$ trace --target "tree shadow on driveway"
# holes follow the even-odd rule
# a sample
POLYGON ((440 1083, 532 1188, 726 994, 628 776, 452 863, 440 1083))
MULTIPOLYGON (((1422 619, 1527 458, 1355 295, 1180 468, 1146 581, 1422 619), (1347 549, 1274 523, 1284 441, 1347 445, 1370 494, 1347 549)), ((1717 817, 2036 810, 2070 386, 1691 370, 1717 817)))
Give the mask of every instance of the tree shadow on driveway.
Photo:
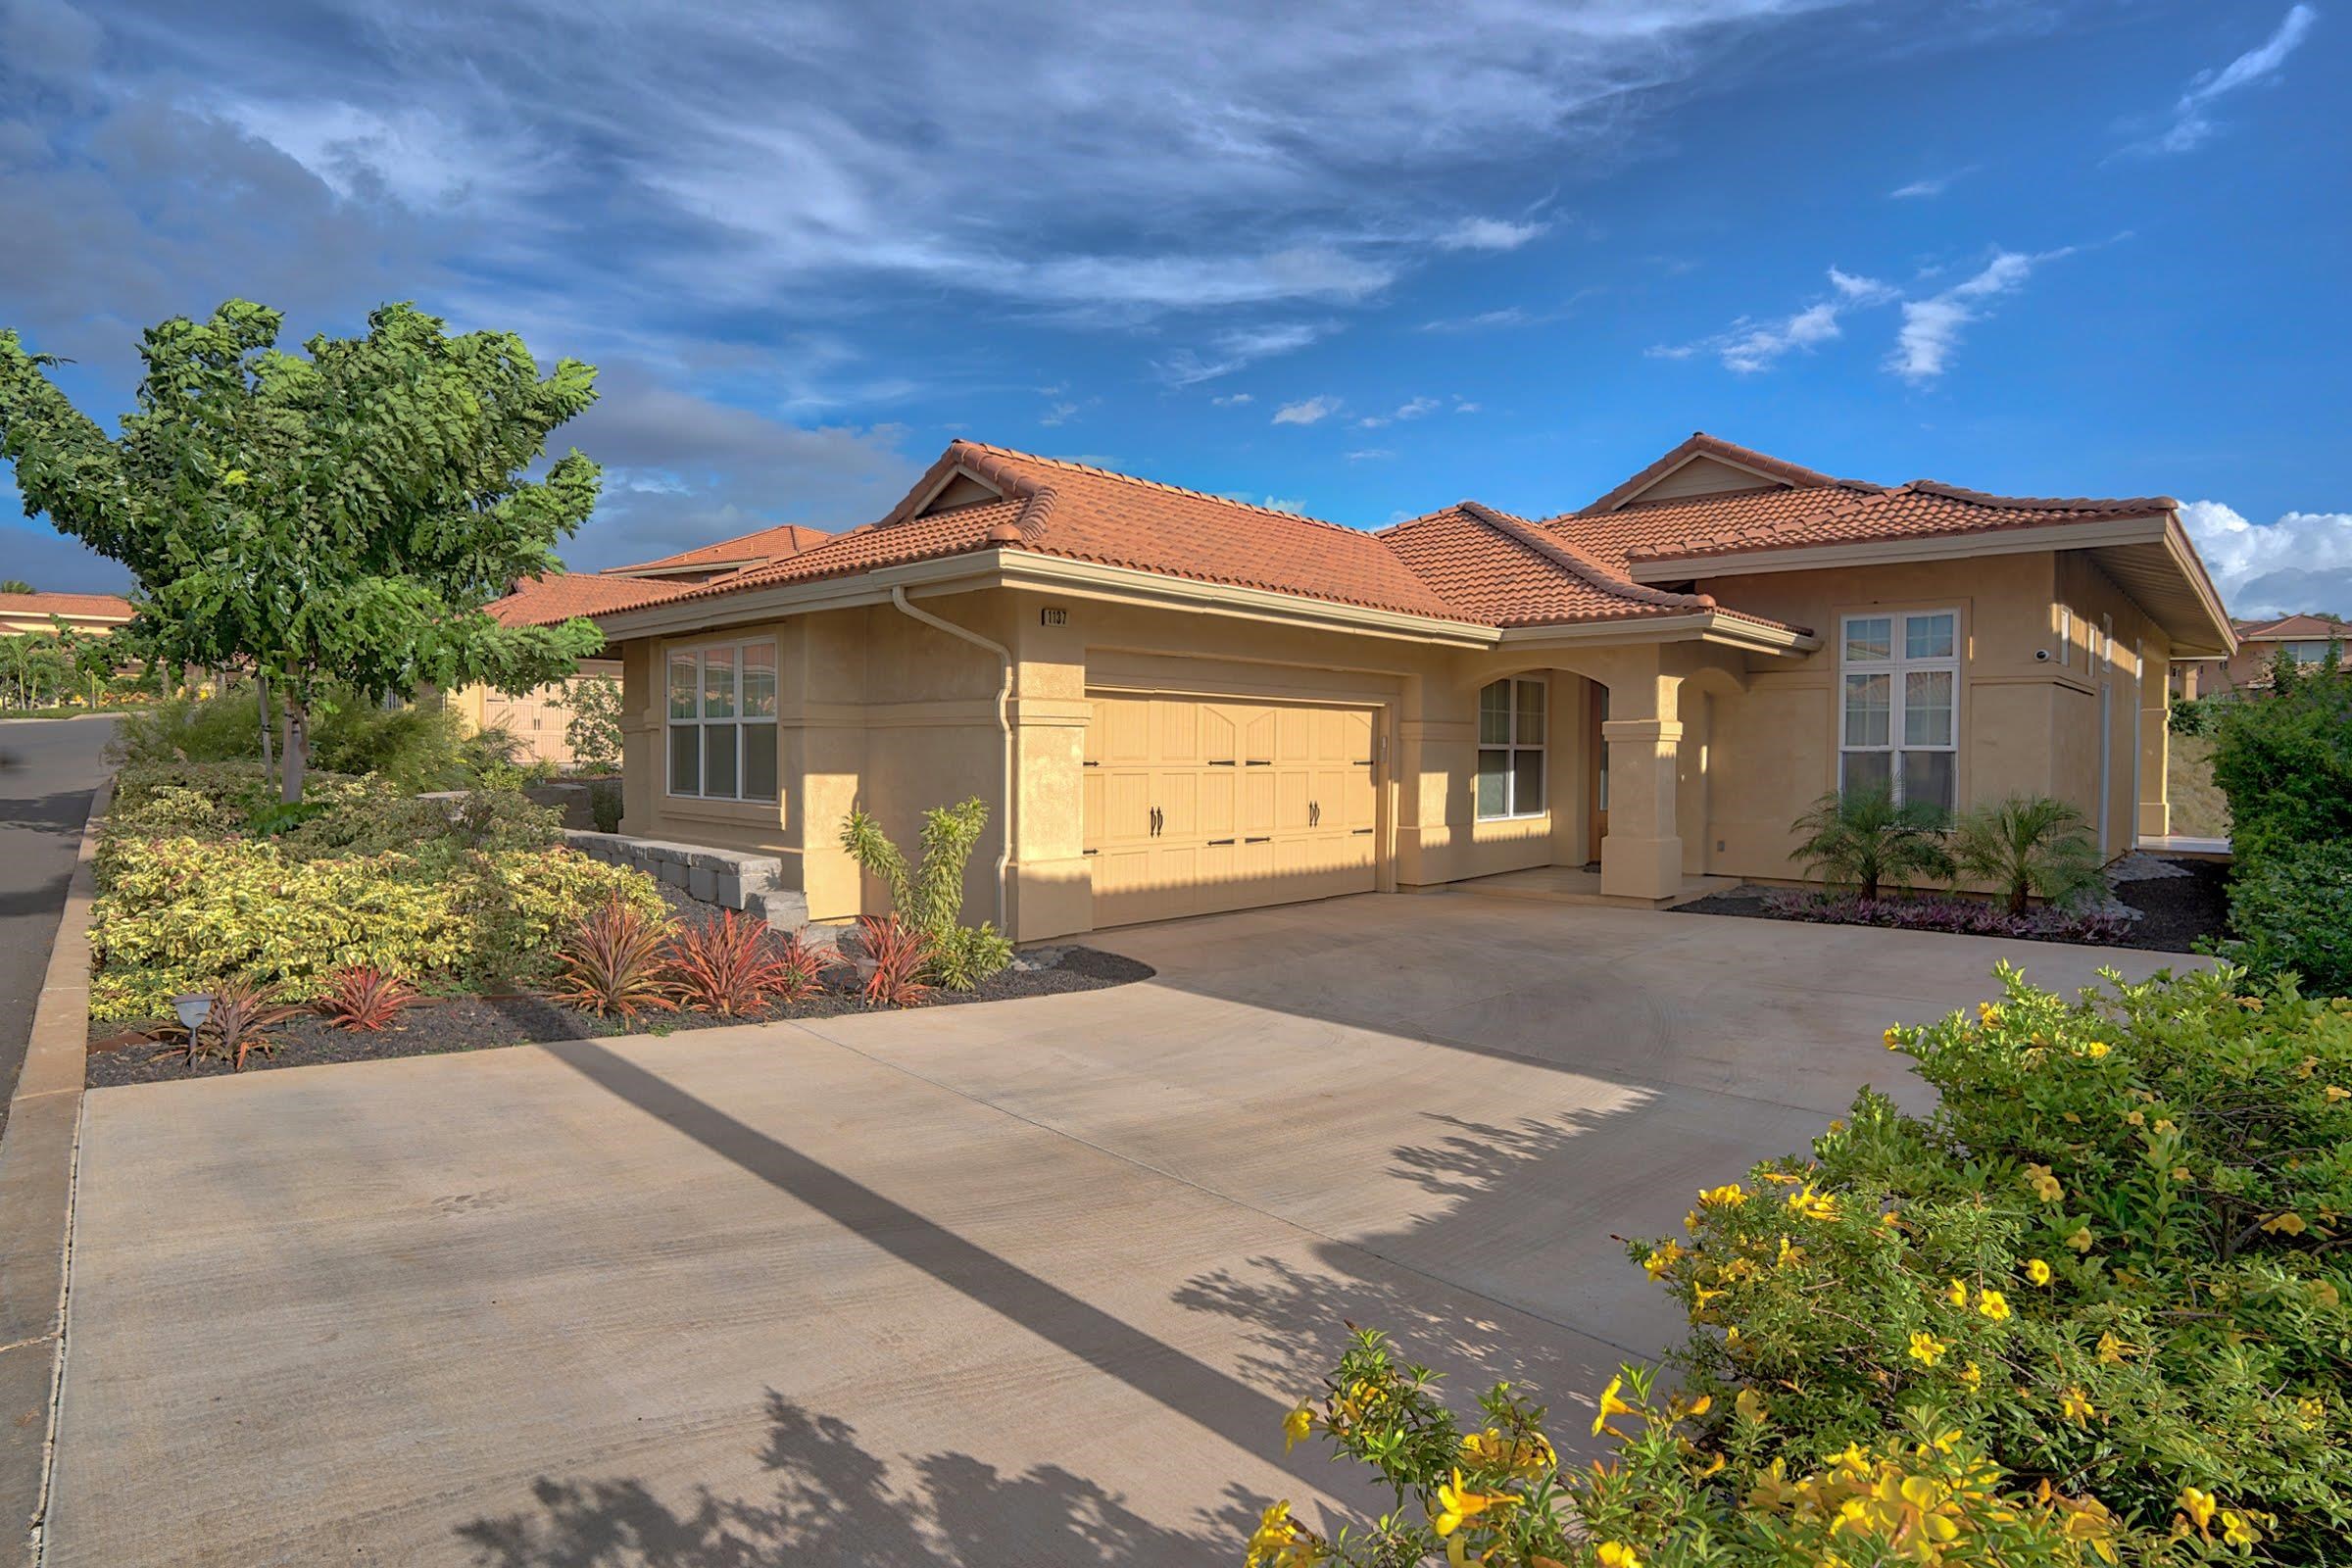
POLYGON ((539 1480, 532 1489, 536 1508, 476 1520, 457 1530, 480 1568, 1172 1568, 1230 1559, 1266 1500, 1230 1487, 1224 1507, 1203 1513, 1199 1530, 1171 1529, 1133 1513, 1118 1494, 1055 1465, 1040 1465, 1010 1476, 970 1454, 947 1452, 907 1458, 911 1481, 898 1484, 888 1461, 858 1446, 856 1430, 842 1419, 812 1414, 771 1390, 767 1396, 768 1439, 760 1459, 775 1488, 768 1499, 727 1498, 700 1487, 681 1504, 666 1503, 640 1480, 539 1480))

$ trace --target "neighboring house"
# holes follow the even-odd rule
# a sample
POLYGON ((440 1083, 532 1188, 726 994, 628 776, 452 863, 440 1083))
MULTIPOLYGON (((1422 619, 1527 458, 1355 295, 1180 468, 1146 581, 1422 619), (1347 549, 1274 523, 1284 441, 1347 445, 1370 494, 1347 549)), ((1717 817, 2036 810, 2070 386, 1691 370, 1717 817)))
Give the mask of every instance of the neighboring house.
MULTIPOLYGON (((657 560, 587 574, 567 573, 526 579, 506 596, 484 608, 507 625, 548 624, 666 598, 694 587, 756 568, 833 537, 818 530, 788 523, 657 560)), ((619 662, 610 659, 583 660, 574 675, 514 697, 478 686, 452 692, 447 701, 474 728, 503 727, 521 743, 521 757, 567 768, 575 761, 567 737, 569 692, 579 680, 620 675, 619 662)))
POLYGON ((118 595, 45 592, 0 594, 0 634, 14 634, 30 631, 54 632, 53 616, 64 621, 72 630, 86 634, 108 634, 131 620, 133 612, 127 599, 118 595))
POLYGON ((860 804, 911 849, 923 808, 974 795, 992 804, 991 828, 967 879, 967 907, 1033 941, 1115 924, 1597 860, 1604 892, 1648 901, 1674 896, 1693 872, 1790 879, 1791 820, 1841 781, 1881 783, 1948 808, 2018 792, 2057 795, 2082 807, 2111 857, 2167 828, 2167 663, 2232 652, 2230 625, 2170 500, 2024 500, 1920 481, 1891 488, 1838 478, 1698 434, 1583 510, 1534 521, 1466 501, 1374 533, 1054 460, 956 440, 887 517, 806 550, 650 601, 595 612, 624 665, 627 833, 777 854, 820 920, 881 906, 838 842, 844 814, 860 804))
POLYGON ((2178 688, 2184 696, 2224 696, 2269 687, 2274 661, 2282 653, 2300 664, 2315 665, 2323 662, 2331 642, 2346 642, 2349 629, 2344 622, 2316 614, 2300 613, 2264 621, 2235 621, 2233 625, 2239 647, 2226 660, 2193 661, 2178 667, 2178 688))

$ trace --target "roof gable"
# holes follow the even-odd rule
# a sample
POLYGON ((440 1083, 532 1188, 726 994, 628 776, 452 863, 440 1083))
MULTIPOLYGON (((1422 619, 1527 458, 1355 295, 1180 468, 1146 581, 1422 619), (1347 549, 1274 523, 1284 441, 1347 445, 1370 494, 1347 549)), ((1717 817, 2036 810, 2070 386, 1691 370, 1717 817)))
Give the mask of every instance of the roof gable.
POLYGON ((1840 481, 1828 474, 1755 451, 1699 431, 1583 510, 1588 514, 1612 511, 1637 502, 1755 490, 1835 485, 1840 481))
POLYGON ((2267 641, 2312 639, 2343 639, 2352 633, 2352 627, 2340 622, 2328 620, 2317 614, 2297 612, 2272 621, 2240 624, 2237 632, 2241 641, 2267 641))

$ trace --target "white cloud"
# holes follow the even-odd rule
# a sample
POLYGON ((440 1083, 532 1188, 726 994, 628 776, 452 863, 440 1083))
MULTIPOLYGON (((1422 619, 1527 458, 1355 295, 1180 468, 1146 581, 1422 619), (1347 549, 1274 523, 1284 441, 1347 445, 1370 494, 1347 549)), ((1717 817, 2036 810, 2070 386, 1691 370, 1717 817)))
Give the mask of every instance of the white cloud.
POLYGON ((1903 302, 1902 322, 1886 368, 1915 384, 1933 380, 1944 372, 1965 327, 1985 316, 1987 301, 2020 289, 2037 266, 2073 254, 2072 246, 2034 255, 1999 250, 1981 270, 1934 297, 1903 302))
POLYGON ((1442 400, 1426 396, 1416 396, 1387 415, 1363 416, 1356 421, 1357 426, 1363 428, 1376 428, 1399 420, 1409 420, 1421 417, 1444 407, 1442 400))
POLYGON ((1319 395, 1282 406, 1273 416, 1272 422, 1276 424, 1311 425, 1336 413, 1341 406, 1340 399, 1319 395))
POLYGON ((1204 357, 1190 348, 1181 348, 1153 366, 1161 377, 1175 386, 1191 385, 1230 374, 1255 362, 1301 349, 1338 329, 1334 323, 1288 322, 1234 329, 1218 334, 1212 342, 1212 357, 1204 357))
POLYGON ((1348 462, 1380 461, 1393 458, 1396 455, 1392 449, 1368 448, 1350 451, 1346 455, 1348 462))
POLYGON ((1249 393, 1236 393, 1211 398, 1212 405, 1219 407, 1231 407, 1249 405, 1254 401, 1253 395, 1249 393))
POLYGON ((1549 225, 1541 221, 1516 222, 1487 218, 1474 218, 1466 220, 1439 236, 1436 243, 1441 250, 1451 251, 1504 252, 1514 250, 1545 232, 1549 225))
POLYGON ((2182 506, 2181 519, 2230 612, 2241 616, 2266 616, 2319 610, 2352 614, 2352 512, 2319 513, 2288 512, 2270 524, 2256 524, 2226 504, 2202 499, 2182 506))
POLYGON ((1482 411, 1481 403, 1461 399, 1457 397, 1452 412, 1458 415, 1473 415, 1482 411))
POLYGON ((1905 200, 1934 198, 1942 194, 1954 183, 1974 171, 1977 166, 1971 165, 1947 172, 1917 178, 1888 191, 1889 198, 1905 200))
POLYGON ((1064 424, 1079 412, 1079 404, 1067 401, 1055 401, 1051 403, 1046 414, 1040 416, 1039 423, 1044 426, 1053 427, 1064 424))
POLYGON ((2131 151, 2155 154, 2174 154, 2191 151, 2211 138, 2218 128, 2207 111, 2218 100, 2277 75, 2308 35, 2319 15, 2310 5, 2297 3, 2288 10, 2270 37, 2261 45, 2242 54, 2218 71, 2206 71, 2193 79, 2173 108, 2169 125, 2153 138, 2136 144, 2131 151))
POLYGON ((1787 317, 1761 321, 1742 317, 1724 332, 1684 344, 1656 346, 1647 351, 1650 357, 1680 360, 1703 353, 1717 355, 1726 368, 1741 375, 1768 370, 1791 350, 1809 351, 1843 334, 1838 319, 1845 311, 1875 307, 1895 297, 1897 290, 1875 278, 1846 272, 1834 266, 1827 270, 1834 297, 1821 299, 1787 317))
POLYGON ((1257 495, 1245 491, 1219 492, 1220 498, 1269 510, 1298 515, 1306 515, 1303 500, 1286 499, 1269 494, 1257 495))

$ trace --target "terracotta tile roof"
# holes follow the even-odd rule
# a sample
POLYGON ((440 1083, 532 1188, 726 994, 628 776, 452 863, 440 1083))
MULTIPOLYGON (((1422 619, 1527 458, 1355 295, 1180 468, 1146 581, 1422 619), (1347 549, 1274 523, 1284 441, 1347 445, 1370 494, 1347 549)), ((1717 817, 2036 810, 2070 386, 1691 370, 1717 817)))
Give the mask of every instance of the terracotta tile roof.
POLYGON ((1602 514, 1572 514, 1544 520, 1541 526, 1607 568, 1623 574, 1635 553, 1662 550, 1728 531, 1772 525, 1816 514, 1852 498, 1856 489, 1837 483, 1793 489, 1770 489, 1632 503, 1602 514))
POLYGON ((1503 627, 1692 612, 1716 608, 1711 597, 1672 593, 1639 585, 1605 568, 1532 522, 1468 501, 1391 527, 1376 535, 1419 576, 1471 620, 1503 627))
POLYGON ((565 619, 632 608, 680 595, 696 585, 591 573, 561 573, 522 580, 510 595, 486 605, 485 611, 501 623, 512 626, 556 624, 565 619))
POLYGON ((762 564, 819 546, 835 537, 831 532, 798 524, 785 524, 756 531, 673 555, 632 564, 604 568, 604 574, 616 575, 711 564, 762 564))
POLYGON ((1751 469, 1773 480, 1799 487, 1832 486, 1840 482, 1831 475, 1697 431, 1665 455, 1582 510, 1588 514, 1608 512, 1693 457, 1712 457, 1751 469))
POLYGON ((1365 608, 1448 619, 1465 617, 1373 535, 1357 529, 1059 460, 959 441, 953 443, 906 499, 880 522, 843 534, 811 550, 700 588, 695 597, 849 574, 896 564, 1002 547, 1223 585, 1265 590, 1365 608), (1004 498, 916 515, 933 491, 959 469, 1000 490, 1004 498))
POLYGON ((75 617, 128 620, 133 612, 127 598, 118 595, 60 592, 0 593, 0 614, 46 616, 52 614, 75 617))
MULTIPOLYGON (((2352 638, 2352 626, 2308 613, 2296 613, 2270 621, 2234 623, 2240 641, 2261 641, 2352 638)), ((0 600, 0 608, 4 608, 9 601, 0 600)))
MULTIPOLYGON (((2177 510, 2178 503, 2168 496, 2122 499, 2051 499, 1997 496, 1922 479, 1886 490, 1843 484, 1832 490, 1780 493, 1811 496, 1817 505, 1783 504, 1766 509, 1744 505, 1758 499, 1744 494, 1715 498, 1715 525, 1707 528, 1694 514, 1691 528, 1676 537, 1633 544, 1625 550, 1628 562, 1693 561, 1753 551, 1980 532, 2064 522, 2163 514, 2177 510)), ((1552 526, 1574 538, 1591 519, 1580 515, 1553 520, 1552 526)))

